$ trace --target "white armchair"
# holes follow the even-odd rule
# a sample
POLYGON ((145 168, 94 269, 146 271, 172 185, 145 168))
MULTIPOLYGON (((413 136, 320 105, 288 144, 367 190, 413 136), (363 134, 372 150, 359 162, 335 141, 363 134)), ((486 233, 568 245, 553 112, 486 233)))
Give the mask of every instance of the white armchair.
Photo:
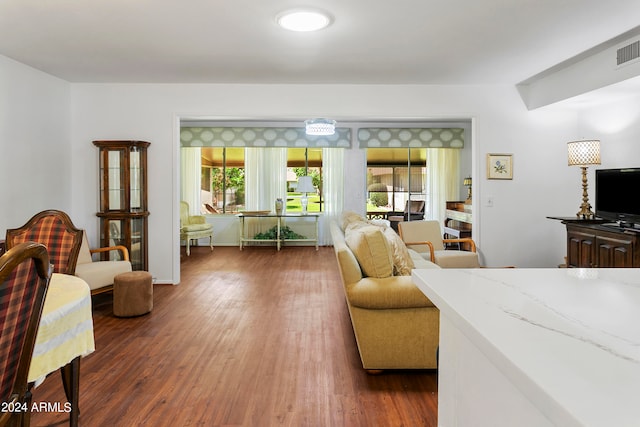
POLYGON ((87 282, 93 295, 109 291, 113 289, 114 277, 121 273, 133 271, 129 258, 129 253, 126 247, 122 246, 117 246, 93 249, 90 249, 86 234, 83 230, 83 238, 79 253, 75 271, 75 275, 87 282), (119 260, 99 261, 93 261, 92 254, 105 252, 118 251, 120 254, 119 260))
POLYGON ((424 258, 436 264, 442 268, 479 268, 480 265, 475 243, 471 238, 444 239, 442 230, 438 221, 430 220, 416 220, 418 221, 398 222, 399 234, 407 247, 416 251, 424 258), (471 251, 453 250, 445 250, 445 243, 465 243, 471 246, 471 251))
POLYGON ((189 215, 189 204, 181 200, 180 205, 180 240, 184 240, 186 243, 186 252, 187 256, 190 256, 190 242, 194 239, 209 237, 209 245, 212 251, 213 249, 213 228, 212 224, 208 224, 205 217, 200 215, 189 215))

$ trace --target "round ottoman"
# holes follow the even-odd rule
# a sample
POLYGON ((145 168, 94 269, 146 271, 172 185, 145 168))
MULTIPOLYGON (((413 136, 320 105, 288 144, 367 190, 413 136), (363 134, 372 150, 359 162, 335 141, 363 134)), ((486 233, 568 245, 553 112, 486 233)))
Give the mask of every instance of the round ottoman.
POLYGON ((142 315, 150 312, 153 308, 153 293, 152 276, 149 272, 143 271, 133 271, 131 272, 122 273, 114 277, 113 300, 113 312, 115 316, 122 317, 130 317, 142 315))

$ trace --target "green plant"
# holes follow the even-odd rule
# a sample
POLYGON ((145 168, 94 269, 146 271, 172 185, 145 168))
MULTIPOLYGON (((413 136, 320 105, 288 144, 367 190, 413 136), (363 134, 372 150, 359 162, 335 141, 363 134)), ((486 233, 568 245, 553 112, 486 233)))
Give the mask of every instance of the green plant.
POLYGON ((380 183, 373 183, 368 186, 367 190, 369 193, 369 199, 371 203, 375 206, 379 207, 380 206, 384 206, 388 205, 388 198, 387 185, 380 183))
MULTIPOLYGON (((306 237, 302 235, 296 233, 287 226, 281 228, 280 233, 280 240, 295 239, 306 239, 306 237)), ((275 226, 264 232, 258 233, 254 236, 254 239, 265 240, 273 240, 277 239, 277 226, 275 226)))

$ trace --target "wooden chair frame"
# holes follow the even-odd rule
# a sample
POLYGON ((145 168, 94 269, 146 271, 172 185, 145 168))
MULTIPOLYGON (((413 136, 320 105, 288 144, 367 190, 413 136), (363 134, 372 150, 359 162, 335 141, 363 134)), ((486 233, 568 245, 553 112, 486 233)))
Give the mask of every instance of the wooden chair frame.
POLYGON ((21 409, 17 411, 0 411, 0 425, 28 426, 30 419, 31 394, 28 382, 28 375, 45 298, 51 274, 48 254, 44 245, 32 242, 24 242, 16 245, 0 257, 0 293, 3 297, 0 306, 14 315, 7 316, 0 312, 0 318, 10 323, 2 325, 2 333, 12 331, 13 335, 0 338, 1 346, 15 357, 7 368, 3 359, 1 365, 7 369, 3 371, 1 390, 10 394, 0 396, 1 403, 21 409), (20 280, 25 281, 24 285, 19 284, 20 280), (25 264, 33 260, 33 265, 25 264), (19 306, 17 300, 22 301, 19 306))
POLYGON ((24 226, 14 229, 7 229, 6 234, 6 248, 10 249, 19 243, 27 241, 34 241, 38 243, 42 243, 47 249, 51 263, 54 265, 54 272, 65 274, 74 275, 82 240, 82 236, 83 230, 76 228, 73 224, 69 216, 64 212, 57 210, 46 210, 35 214, 24 226), (46 233, 32 232, 44 221, 51 217, 54 218, 62 224, 65 232, 72 236, 72 240, 68 247, 62 247, 50 238, 46 233))
MULTIPOLYGON (((454 239, 444 239, 442 240, 444 244, 451 243, 465 243, 469 244, 471 249, 470 252, 477 252, 476 245, 472 239, 468 238, 456 238, 454 239)), ((405 245, 408 247, 412 245, 425 245, 429 246, 430 252, 430 261, 435 263, 435 252, 433 244, 431 241, 423 241, 421 242, 405 242, 405 245)))

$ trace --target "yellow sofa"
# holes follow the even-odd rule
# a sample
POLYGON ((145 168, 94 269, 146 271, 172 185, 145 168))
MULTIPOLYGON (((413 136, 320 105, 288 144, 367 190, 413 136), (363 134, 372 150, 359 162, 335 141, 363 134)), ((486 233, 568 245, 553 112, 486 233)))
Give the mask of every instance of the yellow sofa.
MULTIPOLYGON (((390 275, 388 266, 379 269, 372 274, 385 277, 371 277, 372 267, 368 261, 363 259, 362 251, 351 236, 354 214, 349 221, 343 214, 342 224, 332 221, 330 229, 354 332, 363 367, 369 371, 392 369, 437 369, 436 356, 439 337, 439 311, 427 297, 415 286, 409 273, 405 270, 403 275, 390 275), (369 275, 364 274, 362 264, 369 275), (353 246, 358 257, 354 253, 353 246)), ((381 226, 379 232, 362 218, 356 217, 355 221, 359 221, 358 231, 360 240, 372 240, 380 242, 380 233, 385 234, 381 226)), ((411 259, 412 267, 419 268, 440 268, 415 252, 401 247, 411 259)), ((372 253, 375 258, 376 247, 367 243, 364 252, 372 253)), ((378 250, 378 255, 385 259, 385 254, 378 250)), ((387 252, 396 250, 387 245, 387 252)), ((393 259, 393 253, 387 255, 393 259)))

